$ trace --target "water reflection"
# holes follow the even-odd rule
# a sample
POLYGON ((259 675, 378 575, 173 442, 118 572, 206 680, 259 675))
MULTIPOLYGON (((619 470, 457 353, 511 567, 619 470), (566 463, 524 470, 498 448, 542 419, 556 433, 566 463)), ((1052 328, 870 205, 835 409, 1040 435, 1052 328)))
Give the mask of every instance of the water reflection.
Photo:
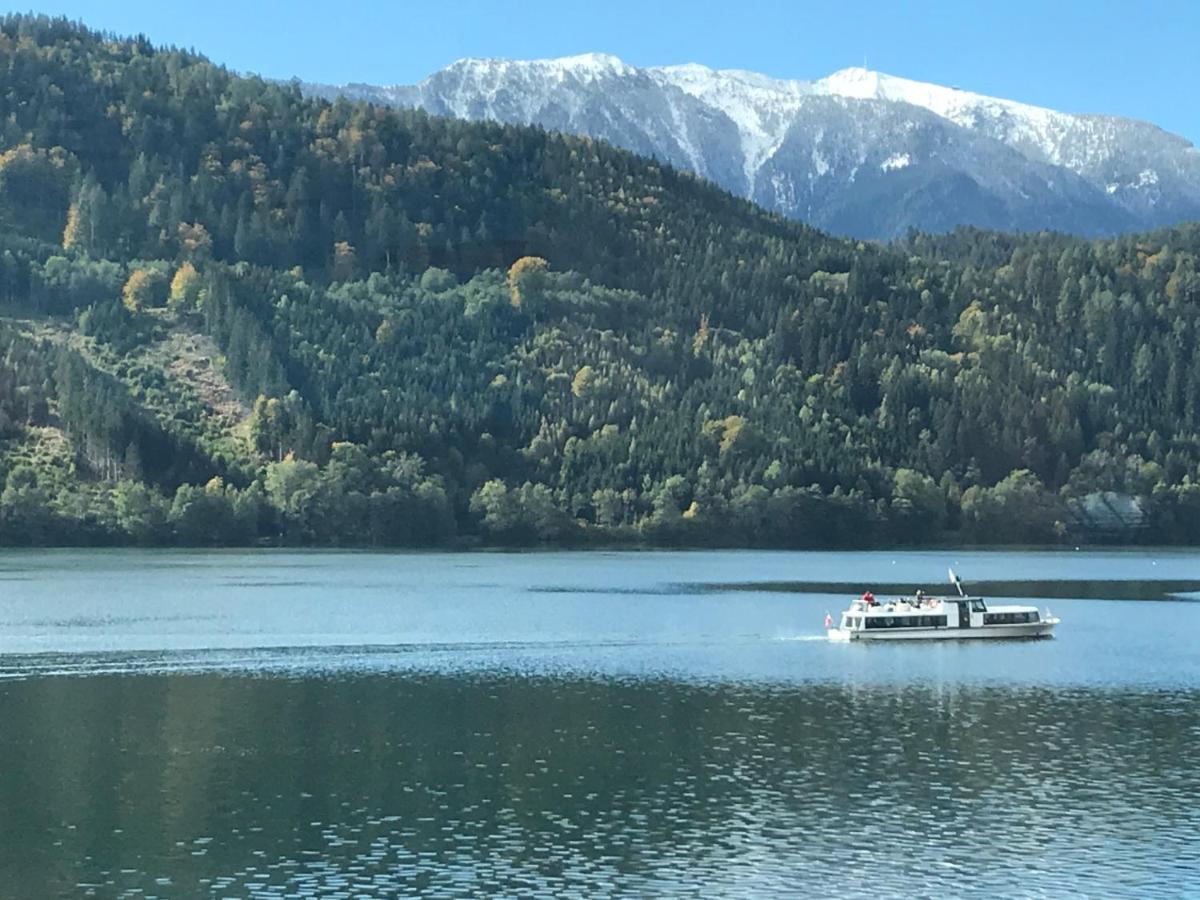
POLYGON ((692 683, 660 679, 414 672, 325 677, 211 674, 38 678, 0 683, 0 871, 11 896, 92 895, 376 896, 402 892, 436 896, 604 894, 821 895, 954 893, 960 895, 1099 893, 1143 896, 1195 889, 1200 862, 1200 705, 1195 692, 937 685, 692 683))

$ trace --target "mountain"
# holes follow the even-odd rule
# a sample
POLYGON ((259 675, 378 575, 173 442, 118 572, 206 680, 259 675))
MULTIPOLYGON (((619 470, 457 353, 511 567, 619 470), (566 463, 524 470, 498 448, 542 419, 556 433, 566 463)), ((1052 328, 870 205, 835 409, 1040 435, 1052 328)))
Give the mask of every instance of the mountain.
POLYGON ((778 80, 751 72, 688 65, 638 69, 602 53, 550 60, 463 59, 414 86, 304 85, 309 94, 423 109, 436 115, 524 124, 591 136, 692 171, 767 208, 835 233, 872 238, 896 237, 910 227, 940 232, 961 225, 1024 231, 1051 229, 1086 235, 1106 235, 1200 218, 1200 152, 1185 140, 1141 121, 1098 115, 1074 115, 852 67, 814 82, 778 80))
POLYGON ((298 86, 239 76, 197 55, 37 16, 0 16, 0 543, 299 544, 370 546, 613 542, 790 547, 917 543, 1087 540, 1089 509, 1140 510, 1121 540, 1200 542, 1200 225, 1095 241, 1057 234, 1011 235, 974 229, 908 235, 889 246, 834 237, 740 199, 695 175, 586 137, 303 96, 298 86))

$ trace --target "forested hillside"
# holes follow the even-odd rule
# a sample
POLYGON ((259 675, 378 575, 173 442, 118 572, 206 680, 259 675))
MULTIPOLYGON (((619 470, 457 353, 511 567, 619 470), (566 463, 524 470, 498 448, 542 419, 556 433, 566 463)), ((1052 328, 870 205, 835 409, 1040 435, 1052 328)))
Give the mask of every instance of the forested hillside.
POLYGON ((0 533, 3 543, 245 543, 278 541, 367 546, 598 541, 779 546, 1081 540, 1075 500, 1104 491, 1139 497, 1144 527, 1123 539, 1200 541, 1200 368, 1196 363, 1199 227, 1102 242, 964 231, 881 246, 840 241, 766 213, 695 178, 587 139, 302 98, 297 87, 235 76, 197 56, 38 17, 7 17, 0 22, 0 533))

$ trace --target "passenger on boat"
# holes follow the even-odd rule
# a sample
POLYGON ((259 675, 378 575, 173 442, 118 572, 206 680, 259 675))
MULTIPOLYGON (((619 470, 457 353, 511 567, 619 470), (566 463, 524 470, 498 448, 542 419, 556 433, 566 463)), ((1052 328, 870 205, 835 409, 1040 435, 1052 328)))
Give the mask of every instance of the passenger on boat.
POLYGON ((872 591, 868 590, 862 595, 862 601, 869 607, 877 605, 877 602, 872 591))

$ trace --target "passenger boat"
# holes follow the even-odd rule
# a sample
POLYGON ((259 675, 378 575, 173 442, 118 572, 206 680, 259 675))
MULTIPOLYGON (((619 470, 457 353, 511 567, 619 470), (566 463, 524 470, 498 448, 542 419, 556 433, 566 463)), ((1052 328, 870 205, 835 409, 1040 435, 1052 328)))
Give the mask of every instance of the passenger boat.
POLYGON ((869 591, 850 605, 836 625, 830 616, 825 616, 829 639, 840 641, 878 640, 950 640, 996 638, 1010 639, 1047 637, 1061 620, 1047 611, 1039 612, 1036 606, 1012 605, 989 606, 983 598, 966 595, 958 578, 951 569, 950 576, 958 591, 956 597, 931 597, 919 592, 914 596, 878 601, 869 591))

